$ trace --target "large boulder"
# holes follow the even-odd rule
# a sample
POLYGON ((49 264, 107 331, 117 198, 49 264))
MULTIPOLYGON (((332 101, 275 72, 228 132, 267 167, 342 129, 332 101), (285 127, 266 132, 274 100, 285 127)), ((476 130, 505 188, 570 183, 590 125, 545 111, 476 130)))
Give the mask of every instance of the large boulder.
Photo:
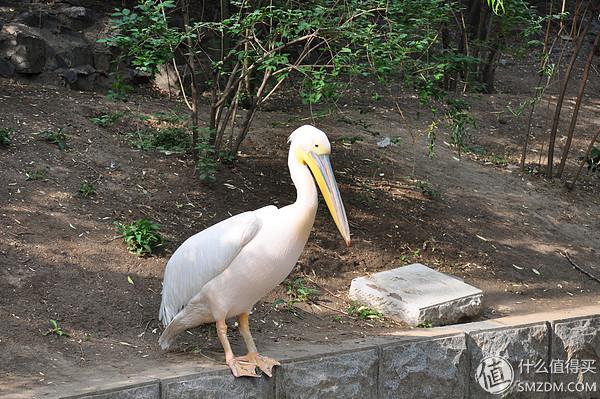
POLYGON ((4 25, 0 34, 3 39, 0 39, 0 58, 8 59, 13 66, 15 71, 22 74, 38 74, 42 72, 45 66, 47 57, 47 47, 46 43, 40 35, 38 30, 19 23, 11 23, 4 25))

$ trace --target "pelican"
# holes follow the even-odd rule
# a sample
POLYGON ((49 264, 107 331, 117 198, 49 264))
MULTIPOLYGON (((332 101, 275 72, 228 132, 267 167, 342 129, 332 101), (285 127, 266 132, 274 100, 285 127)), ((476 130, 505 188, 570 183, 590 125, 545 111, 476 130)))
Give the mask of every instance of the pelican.
POLYGON ((347 245, 351 246, 350 232, 344 208, 329 160, 331 146, 327 136, 320 130, 308 124, 295 130, 289 137, 290 146, 288 160, 290 174, 297 191, 296 201, 292 204, 281 208, 271 205, 259 209, 238 214, 216 224, 190 237, 174 252, 165 269, 159 318, 166 327, 159 339, 160 348, 168 349, 178 334, 188 329, 202 324, 215 322, 218 337, 225 353, 225 360, 235 377, 247 376, 258 377, 256 367, 271 377, 273 367, 279 365, 278 361, 258 354, 249 326, 249 314, 258 301, 287 277, 298 260, 306 244, 315 219, 318 202, 317 183, 338 229, 347 245), (228 340, 226 319, 238 317, 240 331, 248 351, 245 356, 235 357, 228 340))

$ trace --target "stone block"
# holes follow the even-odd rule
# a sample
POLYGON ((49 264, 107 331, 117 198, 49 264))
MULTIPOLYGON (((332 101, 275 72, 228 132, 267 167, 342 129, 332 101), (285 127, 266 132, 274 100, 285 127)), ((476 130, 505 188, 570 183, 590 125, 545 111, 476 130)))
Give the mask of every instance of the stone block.
MULTIPOLYGON (((542 372, 548 364, 550 334, 547 323, 539 323, 539 324, 509 328, 470 332, 467 337, 467 343, 470 359, 469 386, 470 398, 496 398, 500 397, 521 398, 546 398, 546 392, 519 392, 519 385, 525 384, 549 382, 550 378, 548 373, 542 372), (498 357, 509 363, 513 373, 513 382, 502 395, 486 392, 479 382, 477 377, 490 378, 481 375, 482 371, 479 367, 484 359, 490 359, 487 364, 492 364, 498 357)), ((502 372, 502 380, 508 380, 508 373, 502 372)), ((491 372, 493 368, 486 367, 491 372)))
MULTIPOLYGON (((552 382, 575 388, 582 392, 570 392, 568 397, 581 398, 600 397, 600 315, 595 317, 556 321, 552 323, 552 330, 551 361, 555 363, 554 367, 555 371, 552 376, 552 382), (595 391, 591 390, 595 383, 595 391), (582 384, 576 386, 573 384, 582 384)), ((566 397, 556 391, 552 397, 557 398, 566 397)))
POLYGON ((483 294, 481 290, 465 283, 459 279, 436 271, 421 264, 413 264, 407 266, 362 277, 352 280, 349 294, 351 298, 380 311, 387 317, 414 326, 424 323, 430 323, 434 325, 452 324, 466 317, 471 317, 479 313, 483 294))
POLYGON ((377 398, 378 362, 378 356, 377 349, 366 350, 334 354, 286 363, 276 369, 277 393, 277 399, 301 399, 350 398, 373 399, 377 398))
POLYGON ((72 396, 61 396, 61 399, 160 399, 160 383, 157 381, 140 384, 117 388, 72 396))
POLYGON ((266 376, 258 378, 236 378, 232 376, 230 369, 213 372, 201 373, 162 381, 162 389, 163 395, 162 399, 229 399, 234 398, 257 399, 271 399, 275 397, 275 384, 273 379, 266 376))
POLYGON ((434 398, 438 399, 465 398, 469 379, 468 374, 468 355, 465 334, 454 336, 414 341, 389 345, 382 348, 379 382, 380 386, 379 395, 380 399, 413 398, 434 398))

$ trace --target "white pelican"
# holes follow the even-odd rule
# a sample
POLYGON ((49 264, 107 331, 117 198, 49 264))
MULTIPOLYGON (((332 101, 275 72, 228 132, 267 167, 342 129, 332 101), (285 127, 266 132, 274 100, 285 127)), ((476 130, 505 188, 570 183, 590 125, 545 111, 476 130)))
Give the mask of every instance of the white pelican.
POLYGON ((347 245, 351 246, 348 222, 329 160, 331 145, 326 135, 320 129, 307 125, 295 130, 289 137, 290 148, 288 158, 288 164, 292 180, 297 190, 297 198, 294 203, 279 209, 272 205, 236 215, 218 223, 190 237, 174 252, 165 269, 159 319, 167 326, 159 340, 160 347, 166 349, 172 344, 176 336, 185 330, 205 323, 216 322, 217 334, 225 352, 225 360, 235 376, 257 376, 256 366, 270 377, 274 366, 280 364, 275 360, 258 354, 249 329, 249 314, 256 302, 284 280, 291 272, 306 244, 315 219, 318 202, 316 180, 336 225, 347 245), (248 351, 246 356, 235 357, 228 341, 226 319, 239 316, 239 328, 248 351))

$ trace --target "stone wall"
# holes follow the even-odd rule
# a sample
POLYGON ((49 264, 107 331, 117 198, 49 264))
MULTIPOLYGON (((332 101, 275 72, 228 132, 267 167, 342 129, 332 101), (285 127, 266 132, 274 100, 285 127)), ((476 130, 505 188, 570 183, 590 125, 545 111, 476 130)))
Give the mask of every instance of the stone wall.
POLYGON ((433 398, 437 399, 450 398, 600 398, 600 391, 600 305, 566 311, 520 316, 439 328, 404 331, 393 337, 375 337, 362 342, 340 343, 340 351, 320 353, 318 349, 310 349, 314 353, 284 360, 272 378, 235 379, 227 368, 220 367, 204 372, 151 380, 144 383, 103 391, 91 391, 75 396, 65 396, 70 399, 128 399, 281 398, 433 398), (490 356, 499 356, 509 362, 514 372, 514 381, 505 393, 493 394, 486 392, 478 381, 476 373, 481 360, 490 356), (551 373, 542 371, 558 365, 580 365, 578 370, 551 373), (597 383, 596 391, 566 392, 569 382, 572 389, 583 388, 585 383, 590 387, 597 383), (592 371, 581 366, 584 362, 592 363, 592 371), (534 387, 539 392, 521 392, 528 387, 534 387), (563 392, 557 392, 557 384, 562 382, 563 392))

